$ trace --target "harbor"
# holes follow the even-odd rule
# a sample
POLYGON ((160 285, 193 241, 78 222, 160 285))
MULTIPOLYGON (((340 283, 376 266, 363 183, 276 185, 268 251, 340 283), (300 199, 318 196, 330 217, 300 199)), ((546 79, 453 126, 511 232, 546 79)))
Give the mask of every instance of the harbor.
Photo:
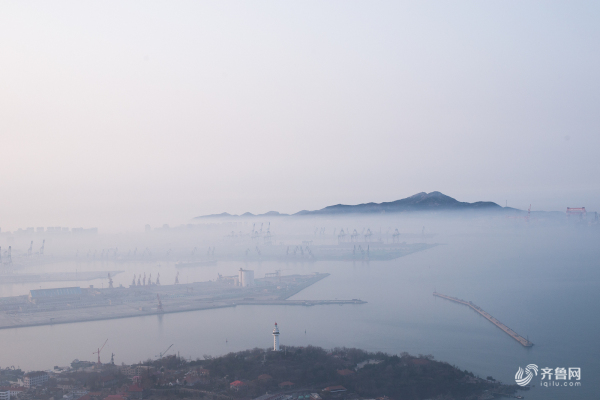
POLYGON ((267 274, 264 278, 254 279, 254 271, 240 269, 239 275, 231 276, 218 275, 217 280, 185 284, 163 285, 153 283, 133 284, 128 287, 88 288, 75 287, 33 290, 27 295, 0 298, 0 329, 114 319, 240 306, 245 305, 279 305, 302 306, 360 304, 366 303, 360 299, 344 300, 287 300, 292 296, 330 275, 325 273, 315 273, 307 275, 290 275, 282 276, 278 273, 267 274))

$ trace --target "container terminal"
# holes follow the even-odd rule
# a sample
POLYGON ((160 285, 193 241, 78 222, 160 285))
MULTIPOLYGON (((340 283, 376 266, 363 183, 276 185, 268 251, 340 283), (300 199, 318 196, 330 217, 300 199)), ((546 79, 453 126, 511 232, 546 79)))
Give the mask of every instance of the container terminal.
POLYGON ((113 287, 110 279, 108 288, 76 287, 31 290, 28 295, 0 298, 0 329, 122 318, 228 307, 234 307, 240 305, 292 305, 307 306, 333 304, 362 304, 367 303, 359 299, 345 300, 287 300, 293 295, 325 278, 330 274, 316 273, 308 275, 291 275, 281 276, 278 272, 267 274, 264 278, 254 279, 254 271, 241 269, 236 276, 219 276, 213 281, 179 284, 177 277, 174 285, 163 285, 149 281, 141 285, 134 280, 129 287, 113 287))
POLYGON ((213 265, 220 261, 270 261, 287 263, 302 262, 331 261, 388 261, 417 252, 426 250, 436 246, 438 244, 416 243, 409 244, 405 243, 386 244, 374 242, 359 243, 355 242, 342 243, 331 245, 315 244, 310 240, 304 240, 301 244, 291 245, 272 245, 264 246, 254 245, 246 247, 226 247, 217 253, 217 259, 214 255, 214 250, 206 257, 197 255, 183 259, 175 264, 176 268, 199 267, 213 265))
POLYGON ((491 315, 479 307, 474 304, 470 301, 469 302, 453 297, 445 295, 440 293, 434 292, 433 295, 454 302, 465 305, 469 307, 492 323, 510 336, 518 342, 525 347, 532 347, 534 344, 527 339, 521 336, 511 329, 499 321, 491 315))

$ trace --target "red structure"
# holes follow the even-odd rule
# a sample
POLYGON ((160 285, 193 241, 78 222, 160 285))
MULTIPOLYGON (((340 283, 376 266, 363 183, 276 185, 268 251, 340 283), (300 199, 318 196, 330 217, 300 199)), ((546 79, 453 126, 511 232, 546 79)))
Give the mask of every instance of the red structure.
POLYGON ((567 207, 566 215, 570 220, 571 216, 579 216, 579 219, 584 219, 587 215, 587 213, 585 207, 577 208, 571 208, 567 207))
POLYGON ((103 347, 98 348, 98 350, 91 354, 97 354, 98 356, 98 365, 101 365, 100 354, 106 343, 107 343, 108 339, 107 339, 102 346, 103 347))

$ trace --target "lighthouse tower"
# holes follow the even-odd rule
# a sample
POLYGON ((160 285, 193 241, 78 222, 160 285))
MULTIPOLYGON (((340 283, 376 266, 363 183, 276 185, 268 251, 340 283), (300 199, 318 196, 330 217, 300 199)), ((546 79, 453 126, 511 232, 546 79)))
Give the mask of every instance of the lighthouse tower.
POLYGON ((274 351, 278 351, 280 350, 279 345, 279 336, 280 334, 277 323, 275 323, 275 326, 273 330, 274 342, 274 351))

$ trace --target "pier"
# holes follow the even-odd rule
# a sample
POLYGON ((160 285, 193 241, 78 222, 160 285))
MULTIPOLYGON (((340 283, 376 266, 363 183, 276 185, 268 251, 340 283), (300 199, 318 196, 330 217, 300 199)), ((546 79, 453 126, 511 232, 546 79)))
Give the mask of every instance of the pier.
POLYGON ((457 303, 465 305, 469 307, 485 318, 506 333, 525 347, 532 347, 533 343, 518 334, 499 321, 491 315, 476 305, 469 301, 470 302, 453 297, 445 295, 440 293, 434 292, 433 295, 437 297, 443 298, 457 303))

